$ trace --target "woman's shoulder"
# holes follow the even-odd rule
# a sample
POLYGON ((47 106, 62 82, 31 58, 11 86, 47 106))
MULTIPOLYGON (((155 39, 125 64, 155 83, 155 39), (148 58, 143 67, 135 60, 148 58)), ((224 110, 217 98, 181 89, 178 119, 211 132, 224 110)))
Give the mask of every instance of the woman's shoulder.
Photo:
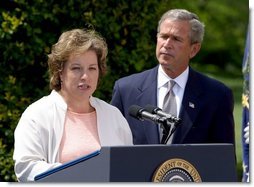
POLYGON ((54 104, 55 106, 56 104, 63 107, 63 108, 65 107, 63 102, 62 102, 60 97, 58 93, 54 91, 53 91, 48 95, 46 95, 37 100, 32 103, 26 108, 26 112, 33 113, 40 113, 40 114, 44 113, 51 112, 50 109, 53 108, 54 104), (58 104, 56 103, 60 103, 58 104))
POLYGON ((90 99, 92 106, 96 108, 96 107, 100 107, 100 108, 108 110, 108 109, 112 109, 113 110, 117 109, 116 107, 101 99, 96 97, 91 97, 90 99))

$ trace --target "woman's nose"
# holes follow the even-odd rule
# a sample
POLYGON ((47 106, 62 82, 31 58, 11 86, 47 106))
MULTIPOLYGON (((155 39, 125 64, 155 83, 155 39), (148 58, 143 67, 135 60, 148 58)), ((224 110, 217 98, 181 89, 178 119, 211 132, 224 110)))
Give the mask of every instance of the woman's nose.
POLYGON ((88 77, 88 75, 86 71, 84 71, 83 73, 82 71, 81 79, 87 79, 88 77))

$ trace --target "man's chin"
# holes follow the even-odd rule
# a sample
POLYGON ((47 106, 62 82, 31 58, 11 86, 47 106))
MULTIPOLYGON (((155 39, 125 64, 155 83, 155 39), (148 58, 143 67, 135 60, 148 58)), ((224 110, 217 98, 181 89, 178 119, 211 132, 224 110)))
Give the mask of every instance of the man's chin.
POLYGON ((162 61, 160 62, 159 62, 162 67, 165 68, 169 68, 173 66, 173 63, 171 62, 166 61, 162 61))

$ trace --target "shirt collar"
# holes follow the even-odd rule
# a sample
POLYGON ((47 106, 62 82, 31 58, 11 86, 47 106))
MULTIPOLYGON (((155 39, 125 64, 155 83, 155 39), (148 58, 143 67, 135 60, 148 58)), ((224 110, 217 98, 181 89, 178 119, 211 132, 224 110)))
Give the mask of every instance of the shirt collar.
MULTIPOLYGON (((185 88, 187 82, 189 71, 189 66, 188 66, 183 73, 182 72, 179 76, 174 79, 173 79, 177 84, 179 86, 183 89, 185 88)), ((170 80, 172 79, 163 71, 163 70, 161 66, 162 65, 159 65, 158 72, 158 88, 162 87, 163 86, 170 80)))

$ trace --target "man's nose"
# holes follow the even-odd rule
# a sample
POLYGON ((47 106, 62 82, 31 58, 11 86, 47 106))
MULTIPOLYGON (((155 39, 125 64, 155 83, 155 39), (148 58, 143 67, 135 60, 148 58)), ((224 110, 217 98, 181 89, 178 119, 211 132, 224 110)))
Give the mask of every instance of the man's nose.
POLYGON ((165 40, 164 46, 167 47, 172 47, 172 39, 173 38, 169 37, 165 40))

